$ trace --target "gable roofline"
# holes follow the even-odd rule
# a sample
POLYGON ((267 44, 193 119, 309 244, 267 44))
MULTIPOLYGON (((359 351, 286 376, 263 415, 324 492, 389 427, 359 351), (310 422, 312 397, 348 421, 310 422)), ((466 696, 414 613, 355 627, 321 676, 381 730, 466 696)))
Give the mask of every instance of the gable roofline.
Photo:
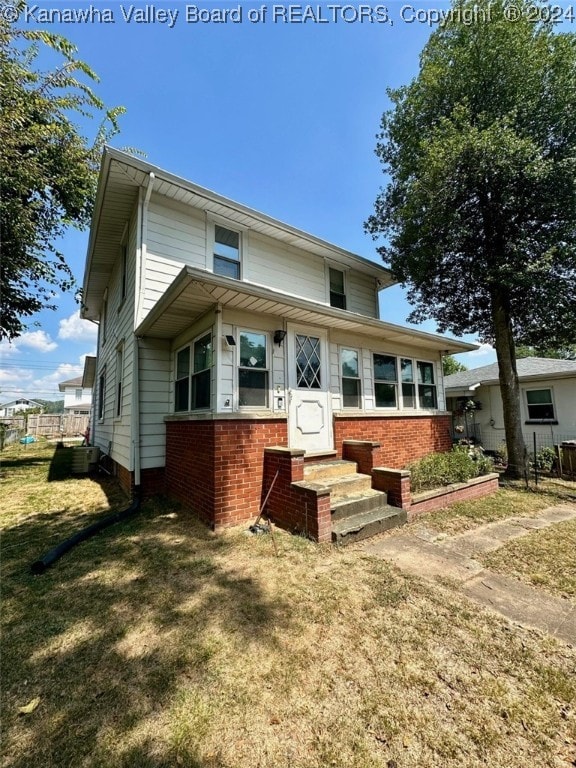
MULTIPOLYGON (((87 306, 83 308, 82 316, 91 319, 97 319, 100 301, 97 294, 104 291, 93 290, 96 274, 100 277, 102 272, 110 273, 117 256, 105 248, 99 249, 99 240, 103 238, 108 220, 113 224, 123 212, 126 222, 133 210, 140 188, 145 186, 151 174, 154 174, 154 193, 229 220, 231 225, 237 225, 273 238, 289 246, 297 247, 319 256, 370 275, 378 281, 380 288, 391 286, 397 282, 386 267, 254 209, 230 199, 125 152, 106 146, 103 152, 89 241, 83 287, 85 302, 87 306), (114 202, 112 206, 106 200, 108 192, 113 192, 114 202)), ((110 237, 119 236, 122 227, 118 224, 109 231, 110 237)))
POLYGON ((59 383, 59 391, 63 391, 67 387, 73 388, 72 387, 78 388, 82 387, 82 376, 81 376, 68 380, 59 383))
MULTIPOLYGON (((517 360, 518 380, 523 383, 543 380, 576 377, 576 361, 564 360, 552 358, 544 358, 530 357, 517 360)), ((444 380, 446 391, 471 391, 481 386, 499 385, 498 366, 497 362, 492 364, 446 376, 444 380)))

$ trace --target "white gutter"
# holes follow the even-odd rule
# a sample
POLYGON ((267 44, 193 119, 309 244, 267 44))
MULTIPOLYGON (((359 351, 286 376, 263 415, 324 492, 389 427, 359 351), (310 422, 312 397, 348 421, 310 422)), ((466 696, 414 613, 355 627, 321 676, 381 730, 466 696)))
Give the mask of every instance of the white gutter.
MULTIPOLYGON (((139 239, 136 250, 135 279, 135 327, 139 324, 142 310, 143 289, 146 259, 147 220, 148 206, 154 183, 155 175, 151 172, 149 176, 145 194, 143 200, 141 190, 137 218, 137 231, 139 239)), ((132 404, 131 437, 133 452, 134 480, 135 487, 139 489, 141 482, 140 408, 139 367, 139 353, 140 339, 134 332, 132 371, 132 404)))

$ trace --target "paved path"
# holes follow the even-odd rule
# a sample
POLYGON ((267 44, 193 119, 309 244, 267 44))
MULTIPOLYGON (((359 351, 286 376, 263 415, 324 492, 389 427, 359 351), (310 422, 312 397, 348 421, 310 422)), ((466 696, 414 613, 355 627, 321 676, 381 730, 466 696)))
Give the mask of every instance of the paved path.
POLYGON ((568 643, 576 645, 576 604, 570 600, 555 597, 510 577, 497 574, 486 569, 473 556, 498 549, 510 540, 524 536, 558 522, 576 518, 576 507, 568 504, 547 508, 534 517, 512 517, 502 521, 484 525, 459 535, 449 536, 432 531, 421 525, 412 525, 410 532, 366 542, 362 547, 365 552, 382 557, 395 563, 403 571, 430 580, 440 577, 452 578, 458 582, 463 593, 477 602, 491 608, 509 619, 525 626, 537 627, 568 643))

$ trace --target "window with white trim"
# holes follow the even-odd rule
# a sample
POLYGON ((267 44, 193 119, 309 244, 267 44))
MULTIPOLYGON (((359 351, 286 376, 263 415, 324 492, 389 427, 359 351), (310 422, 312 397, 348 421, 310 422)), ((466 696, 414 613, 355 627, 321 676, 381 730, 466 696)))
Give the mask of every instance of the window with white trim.
POLYGON ((99 378, 98 393, 98 397, 97 412, 99 421, 103 420, 105 416, 105 401, 106 379, 106 367, 104 367, 101 372, 99 378))
POLYGON ((264 408, 268 407, 269 397, 269 367, 268 363, 269 351, 269 339, 266 333, 245 330, 240 332, 238 376, 239 407, 257 407, 264 408))
POLYGON ((376 408, 422 409, 426 410, 437 409, 438 405, 434 363, 379 353, 373 353, 374 392, 376 408))
POLYGON ((213 273, 240 280, 241 275, 241 251, 240 234, 217 224, 214 224, 213 273))
POLYGON ((176 412, 209 409, 211 404, 211 373, 213 358, 213 348, 211 331, 196 339, 192 344, 191 344, 178 351, 176 355, 175 378, 175 395, 174 408, 176 412))
POLYGON ((529 421, 555 421, 555 412, 551 388, 538 389, 526 390, 525 394, 529 421))
POLYGON ((375 403, 377 408, 396 408, 398 404, 397 381, 398 383, 397 368, 397 359, 393 356, 376 353, 373 356, 374 378, 375 403))
POLYGON ((422 409, 437 409, 437 390, 435 381, 434 364, 430 362, 417 361, 418 398, 419 407, 422 409))
POLYGON ((357 408, 361 408, 361 383, 360 376, 359 355, 358 350, 341 348, 340 353, 342 388, 342 401, 343 407, 357 408))
POLYGON ((343 271, 329 266, 330 305, 330 306, 346 310, 345 274, 343 271))
POLYGON ((82 400, 83 391, 82 388, 76 388, 75 391, 75 400, 80 401, 82 400))

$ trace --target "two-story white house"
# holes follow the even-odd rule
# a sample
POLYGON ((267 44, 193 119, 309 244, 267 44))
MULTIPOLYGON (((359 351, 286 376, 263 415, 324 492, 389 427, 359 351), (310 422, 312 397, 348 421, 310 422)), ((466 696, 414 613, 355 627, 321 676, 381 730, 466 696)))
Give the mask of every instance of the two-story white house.
POLYGON ((73 415, 90 415, 92 404, 92 389, 87 387, 82 386, 83 377, 79 376, 59 383, 59 391, 64 394, 64 409, 65 413, 73 415))
POLYGON ((295 463, 345 456, 347 440, 372 444, 378 463, 398 468, 431 451, 451 448, 451 415, 446 411, 440 355, 469 350, 475 346, 379 320, 379 291, 394 283, 388 269, 119 151, 107 147, 103 157, 85 270, 82 316, 99 323, 98 358, 85 372, 84 386, 94 385, 93 442, 112 459, 117 476, 126 488, 140 487, 144 493, 163 491, 188 505, 215 529, 255 516, 270 483, 265 468, 267 449, 279 446, 295 463))

